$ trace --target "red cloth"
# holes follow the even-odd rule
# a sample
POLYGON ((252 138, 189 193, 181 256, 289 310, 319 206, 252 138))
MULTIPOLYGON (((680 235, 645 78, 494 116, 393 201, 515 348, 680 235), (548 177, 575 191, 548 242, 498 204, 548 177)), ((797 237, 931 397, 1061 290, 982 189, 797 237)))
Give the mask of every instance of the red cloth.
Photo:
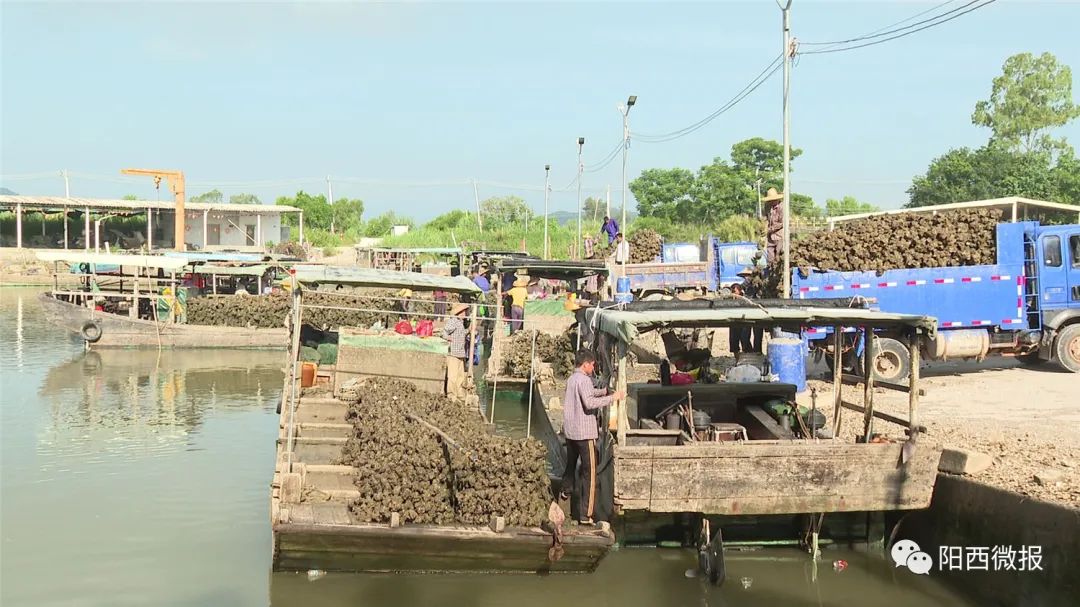
POLYGON ((679 372, 675 372, 671 374, 671 385, 688 385, 694 383, 694 380, 692 376, 686 373, 679 372))
POLYGON ((413 334, 413 330, 412 326, 409 322, 405 320, 401 320, 395 325, 394 330, 396 333, 404 335, 409 335, 413 334))
POLYGON ((434 333, 434 326, 433 321, 429 319, 418 321, 415 334, 420 337, 432 337, 434 333))

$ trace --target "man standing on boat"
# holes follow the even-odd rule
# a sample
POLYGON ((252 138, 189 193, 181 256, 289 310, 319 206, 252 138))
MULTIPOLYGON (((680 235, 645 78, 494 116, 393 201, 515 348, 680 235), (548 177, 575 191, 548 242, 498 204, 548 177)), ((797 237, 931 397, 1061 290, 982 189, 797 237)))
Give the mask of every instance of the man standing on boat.
POLYGON ((449 349, 446 358, 447 371, 446 380, 446 387, 447 395, 457 399, 465 399, 466 363, 467 359, 466 344, 467 333, 461 317, 470 309, 466 303, 456 303, 451 310, 451 316, 446 322, 441 334, 442 338, 449 342, 449 349))
POLYGON ((563 432, 566 440, 567 462, 560 488, 562 499, 568 499, 575 488, 581 504, 580 523, 592 525, 597 503, 597 470, 599 453, 597 447, 599 421, 597 411, 624 397, 624 393, 618 391, 609 395, 607 388, 594 388, 592 377, 595 370, 596 357, 593 352, 583 349, 578 351, 575 357, 576 370, 568 380, 564 400, 564 419, 563 432), (581 464, 580 472, 577 468, 579 459, 581 464))

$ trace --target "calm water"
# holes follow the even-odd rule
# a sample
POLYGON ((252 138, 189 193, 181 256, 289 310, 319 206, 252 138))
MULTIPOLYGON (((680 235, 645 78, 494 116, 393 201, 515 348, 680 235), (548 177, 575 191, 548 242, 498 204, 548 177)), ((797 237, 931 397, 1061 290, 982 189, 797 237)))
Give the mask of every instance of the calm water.
MULTIPOLYGON (((0 515, 0 603, 6 606, 29 605, 485 605, 546 606, 569 602, 617 606, 750 605, 963 605, 965 601, 934 580, 893 569, 883 560, 846 551, 827 552, 816 574, 806 556, 789 549, 730 554, 728 584, 718 590, 683 574, 696 563, 692 552, 679 550, 624 549, 609 555, 595 575, 553 576, 409 576, 332 574, 310 583, 305 574, 270 573, 269 483, 272 471, 283 353, 266 352, 113 352, 83 354, 79 343, 43 321, 32 289, 0 289, 0 515), (848 560, 851 567, 837 574, 830 565, 836 557, 848 560), (747 590, 739 580, 752 580, 747 590)), ((501 432, 524 435, 524 405, 513 397, 498 401, 496 421, 501 432)))

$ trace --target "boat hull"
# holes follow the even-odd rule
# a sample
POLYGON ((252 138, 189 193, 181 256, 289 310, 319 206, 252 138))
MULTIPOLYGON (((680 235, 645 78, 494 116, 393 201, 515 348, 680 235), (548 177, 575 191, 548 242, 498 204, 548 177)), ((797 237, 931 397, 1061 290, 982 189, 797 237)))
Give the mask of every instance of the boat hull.
POLYGON ((59 300, 46 292, 38 297, 48 321, 81 337, 82 327, 92 320, 101 330, 101 338, 87 345, 93 349, 124 348, 216 348, 285 349, 287 345, 287 331, 283 328, 248 328, 158 323, 94 310, 59 300))

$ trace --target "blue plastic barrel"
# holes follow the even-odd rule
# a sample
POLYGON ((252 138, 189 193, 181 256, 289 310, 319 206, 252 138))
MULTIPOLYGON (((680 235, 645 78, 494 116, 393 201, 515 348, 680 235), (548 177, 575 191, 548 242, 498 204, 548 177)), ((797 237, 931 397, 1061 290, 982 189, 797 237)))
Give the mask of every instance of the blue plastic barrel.
POLYGON ((780 382, 794 384, 798 393, 806 390, 806 346, 802 338, 788 335, 781 337, 772 337, 768 343, 768 350, 767 355, 772 373, 778 376, 780 382))
POLYGON ((615 300, 618 303, 630 303, 634 298, 630 292, 630 279, 627 277, 621 277, 617 279, 616 285, 615 300))

